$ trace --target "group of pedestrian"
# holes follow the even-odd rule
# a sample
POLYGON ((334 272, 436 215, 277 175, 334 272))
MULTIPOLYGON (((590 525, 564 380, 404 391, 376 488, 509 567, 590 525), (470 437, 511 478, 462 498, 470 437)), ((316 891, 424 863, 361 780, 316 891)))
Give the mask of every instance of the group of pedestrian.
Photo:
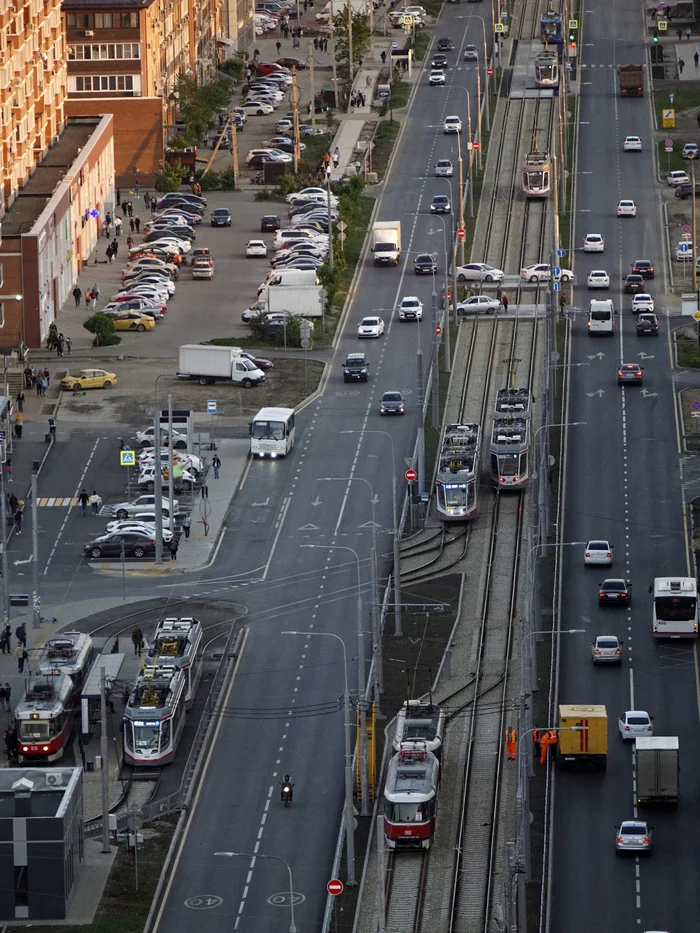
POLYGON ((18 673, 22 674, 24 670, 24 666, 28 659, 28 654, 26 645, 27 639, 27 634, 25 625, 22 622, 15 630, 15 635, 17 639, 18 643, 13 653, 17 659, 18 665, 18 673))
POLYGON ((401 70, 404 72, 408 72, 408 58, 402 58, 397 60, 394 66, 395 70, 401 70))
POLYGON ((16 765, 18 762, 18 738, 16 730, 14 727, 8 727, 5 732, 5 752, 8 758, 8 763, 11 767, 16 765))
POLYGON ((5 682, 4 686, 0 684, 0 711, 7 712, 11 712, 12 708, 11 703, 11 693, 12 691, 9 682, 5 682))
POLYGON ((64 357, 64 349, 70 356, 71 352, 72 342, 69 337, 65 337, 61 331, 55 339, 54 346, 58 357, 64 357))
POLYGON ((141 221, 139 216, 135 216, 130 218, 130 228, 132 235, 134 232, 139 233, 140 231, 140 225, 141 221))
POLYGON ((327 37, 317 37, 313 39, 315 51, 328 53, 328 41, 329 41, 327 37))
POLYGON ((43 370, 27 366, 24 371, 24 388, 30 388, 35 387, 37 396, 44 395, 50 383, 50 373, 47 367, 43 370))
POLYGON ((101 498, 95 489, 92 494, 88 494, 84 486, 78 498, 83 517, 87 515, 88 506, 90 507, 93 515, 98 515, 102 504, 101 498))
POLYGON ((353 89, 350 96, 350 105, 352 109, 359 107, 366 107, 366 97, 363 93, 356 89, 353 89))
POLYGON ((125 219, 127 216, 132 217, 134 216, 134 212, 133 201, 129 200, 121 203, 122 212, 125 219))
MULTIPOLYGON (((106 255, 109 262, 112 263, 118 254, 119 246, 119 242, 115 237, 106 249, 106 255)), ((133 228, 133 221, 132 226, 133 228)))
MULTIPOLYGON (((87 310, 94 310, 96 309, 100 294, 100 290, 97 283, 94 283, 85 293, 85 302, 87 310)), ((73 291, 74 297, 76 296, 76 290, 73 291)), ((79 305, 76 299, 76 307, 79 305)))

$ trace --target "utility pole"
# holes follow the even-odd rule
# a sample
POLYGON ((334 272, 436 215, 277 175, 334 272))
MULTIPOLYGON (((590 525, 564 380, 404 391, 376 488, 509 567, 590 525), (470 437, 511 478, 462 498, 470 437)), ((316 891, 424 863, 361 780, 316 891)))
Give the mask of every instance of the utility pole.
POLYGON ((232 136, 232 167, 235 178, 235 185, 238 189, 239 169, 239 158, 237 134, 237 125, 234 112, 231 120, 232 136))
MULTIPOLYGON (((425 440, 424 396, 423 373, 423 354, 421 348, 417 352, 417 399, 419 407, 418 453, 418 486, 420 496, 425 490, 425 440)), ((395 514, 395 521, 398 525, 398 516, 395 514)), ((398 579, 395 579, 395 585, 398 585, 398 579)))
MULTIPOLYGON (((160 414, 156 403, 156 407, 154 419, 154 505, 156 538, 155 543, 155 560, 156 564, 162 563, 163 527, 162 498, 162 483, 160 474, 161 468, 161 447, 160 414)), ((174 527, 171 514, 171 528, 174 527)))
POLYGON ((316 126, 315 99, 315 73, 314 69, 315 65, 313 52, 314 52, 312 40, 308 40, 308 54, 309 68, 310 90, 310 108, 311 123, 314 130, 316 126))
POLYGON ((331 173, 331 168, 332 162, 329 162, 326 171, 327 201, 329 229, 329 267, 332 271, 334 267, 333 227, 331 201, 331 189, 330 185, 331 173))
POLYGON ((101 730, 100 749, 102 764, 101 782, 102 810, 102 853, 110 853, 109 830, 109 779, 107 722, 106 679, 106 668, 103 664, 100 669, 100 698, 101 730))
POLYGON ((2 600, 3 622, 5 626, 9 623, 10 615, 8 576, 7 541, 6 504, 4 476, 4 464, 6 460, 6 440, 3 440, 2 445, 3 458, 0 467, 0 522, 2 526, 2 600))
MULTIPOLYGON (((333 16, 331 15, 330 19, 332 46, 332 76, 334 92, 334 109, 338 109, 339 105, 337 74, 335 35, 333 16)), ((315 101, 314 103, 314 113, 315 111, 315 101)))
POLYGON ((297 81, 296 67, 292 67, 292 84, 290 97, 290 101, 292 105, 293 121, 293 145, 294 173, 297 174, 299 169, 300 148, 299 143, 299 107, 300 93, 297 81))
POLYGON ((432 323, 433 327, 432 350, 432 418, 434 427, 439 428, 440 419, 439 412, 439 374, 438 370, 439 354, 439 336, 437 330, 439 321, 438 314, 438 306, 436 286, 436 277, 433 273, 432 310, 432 323))
POLYGON ((33 628, 39 628, 41 624, 41 606, 39 593, 38 574, 38 513, 37 482, 39 462, 34 460, 31 478, 31 503, 32 525, 32 584, 33 628))

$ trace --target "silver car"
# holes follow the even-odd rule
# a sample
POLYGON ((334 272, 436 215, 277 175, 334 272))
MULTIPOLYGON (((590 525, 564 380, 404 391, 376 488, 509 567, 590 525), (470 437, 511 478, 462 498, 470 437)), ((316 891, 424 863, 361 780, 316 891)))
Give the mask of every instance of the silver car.
POLYGON ((614 635, 598 635, 592 644, 591 649, 591 655, 593 664, 622 664, 622 649, 623 642, 614 635))
POLYGON ((638 710, 625 711, 618 720, 618 727, 621 740, 633 740, 641 736, 650 738, 653 734, 653 725, 652 718, 646 711, 638 710))
MULTIPOLYGON (((150 511, 154 508, 156 500, 155 495, 149 494, 144 494, 129 502, 118 503, 112 506, 112 511, 116 518, 120 520, 126 520, 136 515, 145 511, 150 511)), ((162 510, 166 516, 169 512, 169 499, 166 497, 161 499, 162 510)), ((174 498, 173 505, 173 511, 176 516, 181 508, 178 500, 174 498)))
POLYGON ((447 159, 441 159, 437 161, 435 168, 435 175, 438 177, 452 177, 454 171, 452 162, 447 159))
POLYGON ((616 829, 616 854, 627 852, 643 852, 647 853, 650 851, 652 842, 651 829, 645 820, 629 820, 621 823, 616 829))

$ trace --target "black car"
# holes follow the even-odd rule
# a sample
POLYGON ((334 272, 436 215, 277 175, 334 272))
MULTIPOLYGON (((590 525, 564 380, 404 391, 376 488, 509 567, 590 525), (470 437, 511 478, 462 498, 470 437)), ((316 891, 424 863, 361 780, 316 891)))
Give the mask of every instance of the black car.
POLYGON ((425 274, 432 274, 437 272, 437 263, 435 255, 427 254, 419 254, 414 261, 414 269, 416 275, 425 274))
MULTIPOLYGON (((674 193, 675 197, 684 200, 692 197, 693 193, 693 183, 685 183, 676 187, 674 193)), ((695 182, 695 191, 696 197, 700 195, 700 182, 695 182)))
POLYGON ((402 394, 398 391, 389 391, 384 393, 380 401, 380 415, 391 414, 403 415, 405 412, 405 406, 402 394))
POLYGON ((431 60, 431 65, 433 68, 442 69, 449 67, 448 63, 447 58, 444 54, 440 53, 436 53, 431 60))
POLYGON ((121 557, 123 552, 125 557, 134 558, 143 558, 155 554, 155 543, 154 538, 144 532, 130 531, 128 532, 119 532, 102 536, 84 545, 83 551, 85 555, 92 559, 98 559, 102 557, 121 557))
POLYGON ((231 226, 232 222, 232 216, 230 211, 225 208, 217 208, 211 212, 211 226, 231 226))
POLYGON ((437 44, 437 50, 440 52, 450 51, 453 50, 454 46, 451 39, 447 38, 439 38, 437 44))
POLYGON ((611 579, 605 580, 599 584, 599 603, 602 605, 629 605, 631 602, 631 583, 622 579, 611 579))
POLYGON ((651 261, 645 260, 637 260, 632 266, 632 272, 641 275, 646 279, 654 279, 654 267, 651 261))
POLYGON ((368 364, 364 353, 354 353, 348 355, 343 365, 344 373, 344 382, 355 381, 368 381, 368 364))
POLYGON ((659 333, 659 324, 658 319, 653 312, 643 312, 637 317, 636 330, 638 336, 650 335, 657 336, 659 333))
POLYGON ((275 367, 273 362, 267 359, 255 357, 249 352, 242 351, 240 355, 250 360, 259 369, 264 371, 275 367))
POLYGON ((260 227, 261 232, 276 231, 280 228, 281 224, 280 219, 277 215, 266 215, 261 218, 260 227))
POLYGON ((639 274, 630 274, 626 276, 623 287, 624 293, 634 293, 644 291, 644 278, 639 274))

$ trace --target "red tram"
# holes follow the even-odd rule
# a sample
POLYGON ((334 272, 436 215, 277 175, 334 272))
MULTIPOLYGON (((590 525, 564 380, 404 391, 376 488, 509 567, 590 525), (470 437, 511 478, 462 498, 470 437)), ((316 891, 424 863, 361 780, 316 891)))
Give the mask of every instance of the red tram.
POLYGON ((86 633, 74 631, 68 631, 49 639, 40 658, 39 672, 47 676, 52 675, 65 674, 69 676, 73 682, 73 692, 76 702, 89 673, 93 657, 93 645, 91 637, 86 633))
POLYGON ((435 833, 440 773, 440 763, 436 756, 428 750, 425 742, 404 742, 389 764, 384 791, 384 831, 387 846, 396 849, 426 849, 430 847, 435 833))
POLYGON ((60 673, 55 675, 38 674, 31 679, 24 695, 15 709, 14 714, 18 737, 18 762, 36 764, 56 761, 62 757, 72 732, 73 724, 73 706, 72 702, 74 686, 71 676, 60 673))

